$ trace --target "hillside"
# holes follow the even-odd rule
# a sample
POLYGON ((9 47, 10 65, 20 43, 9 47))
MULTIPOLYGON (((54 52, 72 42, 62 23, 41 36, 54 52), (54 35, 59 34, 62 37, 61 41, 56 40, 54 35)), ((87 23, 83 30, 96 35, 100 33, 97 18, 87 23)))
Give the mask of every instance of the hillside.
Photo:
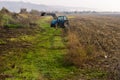
POLYGON ((5 7, 11 11, 18 12, 19 12, 20 8, 27 8, 28 10, 35 9, 41 11, 83 11, 86 10, 84 11, 88 10, 86 11, 93 10, 94 12, 95 9, 86 8, 82 7, 72 7, 58 6, 53 6, 40 4, 36 4, 23 2, 19 2, 9 1, 0 1, 0 8, 5 7))

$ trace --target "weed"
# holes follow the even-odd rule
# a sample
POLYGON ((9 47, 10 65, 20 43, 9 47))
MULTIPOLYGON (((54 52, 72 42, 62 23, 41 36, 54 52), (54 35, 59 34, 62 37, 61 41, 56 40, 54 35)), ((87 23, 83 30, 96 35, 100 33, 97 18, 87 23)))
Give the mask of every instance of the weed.
POLYGON ((1 39, 0 40, 0 46, 2 44, 6 44, 7 42, 1 39))

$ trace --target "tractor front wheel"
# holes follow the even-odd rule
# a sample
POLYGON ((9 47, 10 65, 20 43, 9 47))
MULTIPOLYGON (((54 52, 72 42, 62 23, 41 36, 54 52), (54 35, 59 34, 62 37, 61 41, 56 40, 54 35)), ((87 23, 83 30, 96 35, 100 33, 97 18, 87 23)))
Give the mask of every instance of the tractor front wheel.
POLYGON ((55 25, 53 24, 51 24, 50 27, 55 27, 55 25))

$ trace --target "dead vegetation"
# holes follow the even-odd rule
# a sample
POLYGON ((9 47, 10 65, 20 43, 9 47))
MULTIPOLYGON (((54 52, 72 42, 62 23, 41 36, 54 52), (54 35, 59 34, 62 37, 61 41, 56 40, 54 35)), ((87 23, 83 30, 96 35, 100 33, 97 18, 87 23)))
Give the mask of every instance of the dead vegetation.
POLYGON ((78 67, 88 67, 84 64, 91 64, 88 62, 91 62, 96 59, 94 58, 98 55, 95 54, 95 50, 92 45, 83 46, 80 42, 78 37, 79 37, 77 33, 73 31, 69 31, 68 34, 68 45, 67 43, 68 50, 68 54, 66 54, 65 59, 65 60, 68 64, 69 65, 74 65, 78 67))
POLYGON ((25 12, 26 10, 27 9, 22 9, 23 12, 21 13, 15 13, 11 12, 5 8, 3 8, 0 12, 0 18, 1 16, 0 21, 0 29, 5 28, 5 29, 12 28, 22 28, 26 27, 24 28, 29 27, 37 26, 36 20, 37 20, 39 16, 36 16, 25 12))

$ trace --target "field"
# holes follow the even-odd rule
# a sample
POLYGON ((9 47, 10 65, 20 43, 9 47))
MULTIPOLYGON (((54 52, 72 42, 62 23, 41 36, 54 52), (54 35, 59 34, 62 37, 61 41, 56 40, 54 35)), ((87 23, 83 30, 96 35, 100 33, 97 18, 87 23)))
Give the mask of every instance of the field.
MULTIPOLYGON (((111 78, 113 75, 114 77, 117 76, 119 80, 120 78, 119 76, 120 72, 120 40, 120 25, 119 23, 120 17, 115 15, 80 15, 82 16, 77 16, 77 18, 71 20, 71 32, 77 35, 77 40, 78 38, 80 43, 85 49, 85 51, 87 51, 93 56, 95 56, 95 58, 91 65, 92 69, 94 67, 99 67, 104 68, 102 69, 109 71, 107 72, 111 74, 111 78), (97 63, 93 63, 97 61, 97 63)), ((79 65, 79 63, 76 64, 79 65)), ((117 80, 117 78, 114 79, 117 80)))
MULTIPOLYGON (((26 27, 16 28, 1 28, 5 26, 1 26, 0 31, 0 80, 119 80, 120 78, 120 44, 120 25, 119 21, 120 19, 119 15, 97 15, 93 14, 85 15, 84 14, 78 15, 68 15, 70 21, 70 25, 68 29, 60 29, 62 28, 55 29, 50 27, 50 22, 52 18, 48 16, 40 17, 32 16, 32 20, 34 19, 36 25, 29 26, 25 24, 30 21, 29 16, 26 20, 25 18, 30 14, 20 14, 18 17, 22 15, 23 19, 28 22, 24 23, 22 22, 18 24, 22 24, 26 27)), ((2 25, 2 20, 1 23, 2 25)))

